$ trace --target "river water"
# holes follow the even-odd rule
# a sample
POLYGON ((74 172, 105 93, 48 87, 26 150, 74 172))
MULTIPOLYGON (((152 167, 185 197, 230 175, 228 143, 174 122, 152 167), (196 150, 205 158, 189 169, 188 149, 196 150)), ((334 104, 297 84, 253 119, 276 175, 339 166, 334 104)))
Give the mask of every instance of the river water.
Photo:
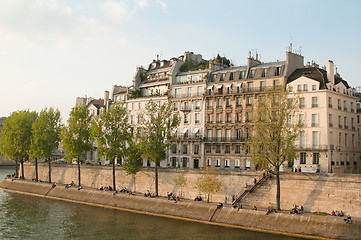
MULTIPOLYGON (((263 233, 243 230, 235 228, 230 228, 159 217, 91 206, 13 193, 0 190, 0 239, 150 239, 205 239, 209 240, 228 239, 247 239, 251 240, 266 239, 276 240, 301 239, 282 235, 263 233)), ((14 172, 14 167, 0 167, 0 182, 4 179, 6 175, 14 172)))

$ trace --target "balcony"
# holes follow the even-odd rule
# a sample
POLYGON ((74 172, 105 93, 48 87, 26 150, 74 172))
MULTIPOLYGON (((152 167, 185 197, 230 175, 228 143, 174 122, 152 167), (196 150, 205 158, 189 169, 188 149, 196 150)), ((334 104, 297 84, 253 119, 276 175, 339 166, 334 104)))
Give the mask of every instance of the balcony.
POLYGON ((201 140, 203 137, 198 134, 191 134, 187 136, 183 135, 177 135, 172 137, 171 140, 172 141, 188 141, 201 140))
POLYGON ((333 123, 329 123, 329 127, 333 127, 333 123))
POLYGON ((312 108, 314 108, 318 107, 318 104, 317 103, 313 103, 312 106, 312 108))
POLYGON ((244 142, 246 141, 246 137, 241 137, 237 138, 235 137, 231 138, 219 137, 221 138, 213 137, 205 137, 202 139, 206 142, 244 142))
POLYGON ((327 105, 330 107, 328 108, 332 108, 332 104, 327 105))
POLYGON ((191 111, 191 107, 188 105, 181 105, 181 106, 180 110, 184 112, 190 112, 191 111))
POLYGON ((311 126, 314 127, 318 127, 318 123, 316 123, 312 122, 311 126))
POLYGON ((317 146, 298 146, 298 150, 303 151, 328 151, 329 146, 327 145, 319 145, 317 146))

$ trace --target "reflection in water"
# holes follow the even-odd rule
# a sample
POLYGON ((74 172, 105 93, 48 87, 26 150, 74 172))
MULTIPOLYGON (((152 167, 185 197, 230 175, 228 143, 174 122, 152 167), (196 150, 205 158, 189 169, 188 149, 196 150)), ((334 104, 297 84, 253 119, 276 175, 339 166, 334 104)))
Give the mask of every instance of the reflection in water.
MULTIPOLYGON (((268 234, 216 226, 172 219, 132 213, 116 210, 90 206, 36 197, 6 192, 0 190, 0 239, 20 238, 25 239, 193 239, 205 239, 209 240, 216 239, 283 239, 300 239, 281 235, 268 234)), ((2 181, 6 175, 13 172, 12 168, 1 167, 0 170, 0 180, 2 181)))

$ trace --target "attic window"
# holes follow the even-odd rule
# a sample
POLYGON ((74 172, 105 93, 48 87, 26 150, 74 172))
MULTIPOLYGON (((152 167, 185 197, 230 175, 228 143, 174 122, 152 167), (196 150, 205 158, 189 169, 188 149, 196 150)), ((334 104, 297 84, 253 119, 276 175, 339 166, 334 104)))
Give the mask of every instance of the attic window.
POLYGON ((267 75, 267 73, 268 69, 263 69, 262 73, 262 77, 266 77, 267 75))
POLYGON ((312 85, 312 91, 316 91, 316 85, 312 85))
POLYGON ((275 70, 275 76, 279 76, 281 71, 281 68, 280 67, 276 67, 275 70))
POLYGON ((245 72, 243 71, 241 71, 239 75, 239 79, 244 79, 244 76, 245 72))
POLYGON ((230 72, 229 80, 233 80, 233 72, 230 72))

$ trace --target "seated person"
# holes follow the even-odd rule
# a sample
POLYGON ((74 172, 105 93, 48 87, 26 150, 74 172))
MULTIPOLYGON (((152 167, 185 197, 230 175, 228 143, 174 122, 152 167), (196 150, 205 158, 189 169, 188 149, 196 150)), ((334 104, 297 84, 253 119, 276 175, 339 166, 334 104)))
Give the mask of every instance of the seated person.
POLYGON ((255 206, 254 204, 252 210, 257 210, 256 204, 255 206))

